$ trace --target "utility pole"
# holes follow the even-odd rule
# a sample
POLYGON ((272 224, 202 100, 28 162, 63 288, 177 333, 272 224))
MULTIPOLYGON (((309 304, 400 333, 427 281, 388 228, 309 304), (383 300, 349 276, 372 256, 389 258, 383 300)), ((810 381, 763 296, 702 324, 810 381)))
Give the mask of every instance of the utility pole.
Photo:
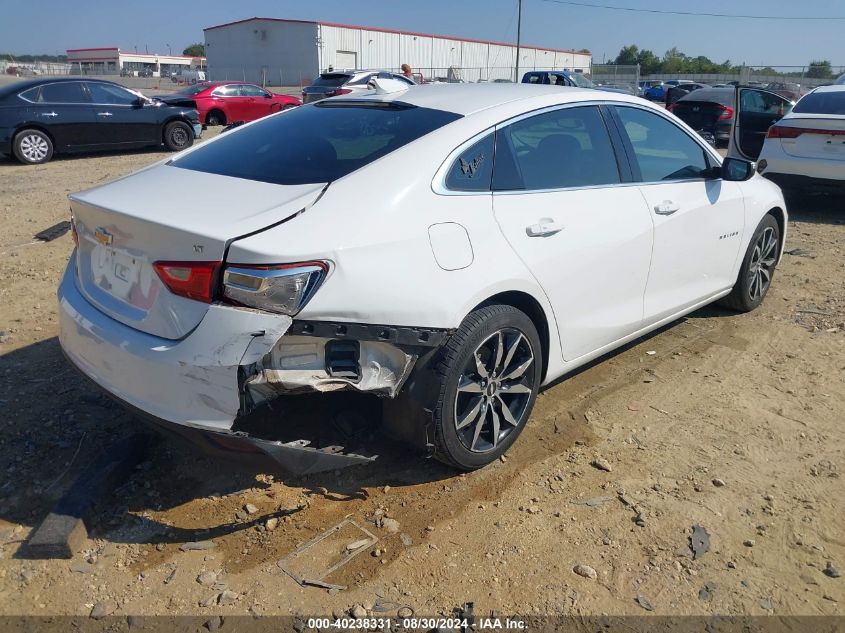
POLYGON ((517 36, 516 53, 515 82, 519 83, 519 69, 520 55, 521 33, 522 0, 518 0, 518 15, 517 36))

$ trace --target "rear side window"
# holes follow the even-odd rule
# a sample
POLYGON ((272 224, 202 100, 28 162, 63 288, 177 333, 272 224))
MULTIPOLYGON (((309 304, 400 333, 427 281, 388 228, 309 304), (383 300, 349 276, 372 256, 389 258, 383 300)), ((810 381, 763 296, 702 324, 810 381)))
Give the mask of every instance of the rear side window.
POLYGON ((453 191, 466 191, 489 192, 493 170, 493 161, 494 139, 492 133, 462 152, 460 156, 454 161, 447 174, 445 183, 447 188, 453 191))
POLYGON ((58 82, 56 83, 43 85, 37 102, 59 104, 70 104, 89 103, 83 91, 81 82, 58 82))
POLYGON ((793 109, 794 113, 845 115, 845 90, 834 92, 815 92, 808 94, 799 100, 793 109))
POLYGON ((279 116, 269 117, 232 132, 172 162, 172 166, 203 172, 283 185, 332 182, 421 137, 459 118, 455 113, 394 103, 371 102, 367 105, 344 102, 326 102, 298 108, 279 116))
POLYGON ((616 107, 639 168, 641 182, 656 182, 700 178, 708 165, 704 148, 672 122, 661 116, 638 108, 626 107, 616 107))
POLYGON ((224 85, 216 88, 212 93, 213 96, 230 97, 239 96, 239 89, 237 85, 224 85))
POLYGON ((594 106, 583 106, 556 110, 527 118, 510 125, 497 134, 496 161, 493 188, 498 191, 513 189, 539 190, 614 184, 621 182, 616 159, 607 130, 598 108, 594 106))

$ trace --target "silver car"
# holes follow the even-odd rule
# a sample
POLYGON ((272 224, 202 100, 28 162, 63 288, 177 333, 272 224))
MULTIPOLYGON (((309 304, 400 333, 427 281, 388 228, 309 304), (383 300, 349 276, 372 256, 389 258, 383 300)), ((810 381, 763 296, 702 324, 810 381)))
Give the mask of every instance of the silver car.
POLYGON ((377 70, 346 70, 342 71, 333 71, 322 73, 313 81, 311 85, 303 88, 302 93, 302 103, 309 103, 319 101, 326 98, 356 92, 366 93, 371 91, 368 82, 374 77, 397 79, 411 85, 415 85, 414 81, 400 74, 377 70))

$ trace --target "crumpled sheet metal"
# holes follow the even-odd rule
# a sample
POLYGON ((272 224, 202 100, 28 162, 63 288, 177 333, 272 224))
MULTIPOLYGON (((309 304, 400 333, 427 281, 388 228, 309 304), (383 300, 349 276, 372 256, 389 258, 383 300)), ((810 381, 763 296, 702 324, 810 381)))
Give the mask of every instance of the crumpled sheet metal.
POLYGON ((287 336, 281 338, 271 351, 258 362, 248 368, 245 386, 253 401, 257 405, 281 395, 296 393, 353 390, 381 395, 394 398, 411 372, 417 356, 406 352, 389 343, 361 341, 359 363, 362 374, 357 382, 346 378, 330 376, 325 369, 325 346, 329 339, 300 336, 287 336))

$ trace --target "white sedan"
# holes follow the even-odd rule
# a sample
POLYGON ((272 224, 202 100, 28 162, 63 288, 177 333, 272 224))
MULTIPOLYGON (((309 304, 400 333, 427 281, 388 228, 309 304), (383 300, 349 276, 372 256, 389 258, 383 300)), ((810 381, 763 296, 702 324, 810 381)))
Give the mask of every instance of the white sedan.
POLYGON ((753 310, 765 297, 784 245, 787 211, 779 188, 756 174, 750 161, 722 158, 674 115, 633 96, 585 89, 493 83, 379 89, 375 95, 332 98, 256 121, 129 176, 71 196, 76 247, 59 290, 61 344, 69 360, 114 397, 153 422, 212 443, 269 454, 292 470, 310 472, 368 460, 364 455, 249 436, 242 423, 259 405, 303 393, 355 390, 384 397, 384 426, 458 469, 477 469, 503 454, 525 428, 539 389, 599 356, 716 300, 739 311, 753 310))
MULTIPOLYGON (((785 191, 795 194, 808 191, 823 191, 845 194, 845 85, 831 85, 817 88, 802 97, 789 112, 768 128, 759 158, 758 168, 761 173, 781 186, 785 191)), ((753 98, 748 96, 742 102, 752 102, 753 98)))

